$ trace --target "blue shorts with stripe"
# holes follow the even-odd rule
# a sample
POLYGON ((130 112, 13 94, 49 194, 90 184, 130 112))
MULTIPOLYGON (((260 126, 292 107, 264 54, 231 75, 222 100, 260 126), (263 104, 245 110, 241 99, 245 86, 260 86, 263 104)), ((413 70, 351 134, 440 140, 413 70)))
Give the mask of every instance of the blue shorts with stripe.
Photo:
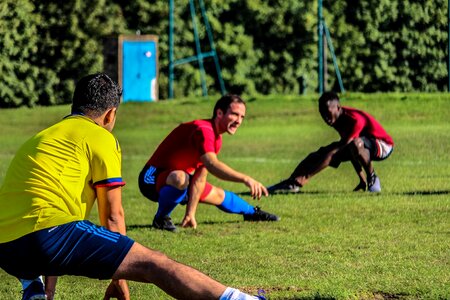
POLYGON ((5 243, 0 244, 0 267, 13 276, 25 279, 32 279, 42 275, 74 275, 100 279, 110 279, 133 245, 134 241, 128 237, 96 225, 88 221, 77 221, 37 231, 26 235, 18 239, 5 243))

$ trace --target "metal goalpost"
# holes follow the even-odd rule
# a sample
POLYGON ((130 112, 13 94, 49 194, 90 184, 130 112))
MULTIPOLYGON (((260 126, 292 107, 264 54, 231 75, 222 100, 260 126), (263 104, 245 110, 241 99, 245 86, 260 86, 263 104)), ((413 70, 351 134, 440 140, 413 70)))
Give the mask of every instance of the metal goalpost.
POLYGON ((201 80, 202 92, 203 97, 207 95, 206 76, 203 62, 205 58, 212 57, 214 61, 215 66, 220 87, 222 95, 226 93, 225 86, 222 76, 219 62, 213 39, 211 28, 206 13, 206 9, 203 0, 197 0, 200 7, 201 14, 206 30, 209 43, 210 51, 204 53, 201 48, 197 24, 196 9, 194 0, 189 0, 189 4, 194 34, 196 55, 175 60, 174 57, 174 0, 170 0, 169 3, 169 93, 168 97, 169 99, 173 98, 174 68, 179 65, 196 61, 199 66, 201 80))

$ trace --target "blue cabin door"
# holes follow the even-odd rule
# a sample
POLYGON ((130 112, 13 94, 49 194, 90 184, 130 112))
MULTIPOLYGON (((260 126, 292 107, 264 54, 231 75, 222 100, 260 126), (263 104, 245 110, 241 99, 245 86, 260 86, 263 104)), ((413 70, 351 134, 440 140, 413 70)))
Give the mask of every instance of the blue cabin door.
POLYGON ((123 41, 122 50, 123 55, 122 59, 123 63, 122 75, 123 101, 153 101, 157 100, 157 46, 155 41, 139 40, 133 41, 123 41))

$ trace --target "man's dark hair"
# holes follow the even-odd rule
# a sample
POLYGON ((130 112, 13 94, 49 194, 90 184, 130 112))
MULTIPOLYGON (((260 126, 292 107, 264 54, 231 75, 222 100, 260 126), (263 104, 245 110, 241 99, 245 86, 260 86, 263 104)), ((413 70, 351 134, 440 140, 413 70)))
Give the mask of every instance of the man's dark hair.
POLYGON ((328 104, 329 101, 333 101, 334 100, 339 101, 339 98, 337 94, 333 92, 326 92, 322 94, 319 99, 319 111, 321 114, 327 110, 328 104))
POLYGON ((318 103, 319 101, 319 110, 326 108, 329 101, 335 100, 339 101, 339 98, 337 94, 333 92, 324 92, 320 97, 318 103))
POLYGON ((239 97, 238 95, 232 94, 227 94, 223 96, 216 102, 213 112, 213 117, 211 118, 215 119, 217 115, 217 109, 219 109, 224 113, 226 113, 232 103, 241 103, 245 105, 246 104, 244 100, 239 97))
POLYGON ((98 117, 108 109, 114 107, 118 107, 120 103, 120 99, 122 92, 120 87, 107 75, 103 73, 98 73, 85 76, 78 81, 73 96, 72 113, 83 113, 94 117, 98 117))

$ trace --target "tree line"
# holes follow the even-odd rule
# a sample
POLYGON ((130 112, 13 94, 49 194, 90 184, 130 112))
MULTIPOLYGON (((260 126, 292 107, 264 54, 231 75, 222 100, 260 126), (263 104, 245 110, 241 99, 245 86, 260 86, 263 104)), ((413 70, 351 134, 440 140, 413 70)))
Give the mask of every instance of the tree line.
MULTIPOLYGON (((88 73, 99 72, 104 69, 103 47, 105 38, 138 32, 159 35, 159 83, 160 99, 168 98, 169 5, 167 0, 64 0, 1 0, 0 5, 0 107, 13 107, 70 103, 75 80, 88 73)), ((448 82, 447 73, 447 0, 389 0, 369 1, 324 0, 323 15, 330 33, 345 89, 358 92, 417 91, 423 92, 446 91, 448 82)), ((309 93, 317 91, 317 1, 281 0, 204 0, 227 91, 240 94, 309 93)), ((195 55, 195 47, 188 0, 174 0, 175 6, 175 59, 195 55)), ((201 95, 200 78, 197 63, 179 65, 175 70, 174 97, 201 95)), ((220 90, 212 60, 206 59, 207 85, 210 92, 218 94, 220 90)), ((330 55, 327 55, 327 89, 339 90, 330 55)), ((210 51, 203 22, 198 22, 200 41, 204 52, 210 51)), ((201 21, 199 9, 196 14, 201 21)))

